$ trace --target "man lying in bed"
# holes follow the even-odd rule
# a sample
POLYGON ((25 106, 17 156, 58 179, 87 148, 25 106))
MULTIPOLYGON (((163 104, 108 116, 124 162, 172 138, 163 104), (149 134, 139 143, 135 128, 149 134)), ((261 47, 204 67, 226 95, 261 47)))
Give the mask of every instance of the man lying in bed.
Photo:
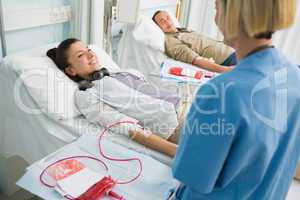
POLYGON ((174 24, 169 14, 165 11, 157 11, 153 16, 153 20, 161 29, 165 34, 165 53, 170 57, 177 60, 191 64, 195 65, 201 68, 220 73, 230 71, 233 67, 227 67, 236 65, 236 57, 234 49, 224 44, 224 43, 199 34, 193 31, 183 28, 177 28, 174 24))
POLYGON ((56 48, 48 50, 47 54, 64 73, 79 85, 79 89, 75 96, 78 109, 86 118, 90 122, 99 124, 106 127, 120 121, 129 121, 136 124, 122 124, 114 128, 113 131, 124 134, 137 142, 170 156, 175 156, 180 129, 191 102, 184 102, 175 94, 161 90, 147 83, 144 79, 133 73, 123 72, 111 73, 105 68, 100 66, 98 59, 95 53, 79 40, 72 38, 64 41, 56 48), (147 126, 147 130, 142 129, 147 126))

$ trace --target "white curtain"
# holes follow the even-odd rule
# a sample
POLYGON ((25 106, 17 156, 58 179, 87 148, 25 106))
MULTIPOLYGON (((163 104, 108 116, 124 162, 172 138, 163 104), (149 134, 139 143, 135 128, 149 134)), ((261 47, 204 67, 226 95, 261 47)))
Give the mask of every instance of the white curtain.
POLYGON ((297 1, 298 4, 296 20, 294 25, 290 28, 286 30, 280 31, 277 32, 274 37, 274 44, 279 48, 291 59, 299 64, 300 64, 300 35, 299 37, 300 29, 300 0, 297 1))
MULTIPOLYGON (((215 0, 190 0, 191 2, 188 25, 188 27, 200 33, 211 37, 217 39, 222 39, 222 35, 215 24, 214 18, 216 13, 215 6, 215 0)), ((275 34, 274 39, 274 44, 280 49, 291 59, 300 64, 300 41, 299 37, 300 29, 300 0, 298 0, 298 7, 297 12, 296 21, 292 28, 283 31, 279 31, 275 34)))
POLYGON ((4 21, 3 18, 3 11, 2 0, 0 0, 0 48, 1 46, 0 51, 0 61, 1 59, 6 52, 4 51, 6 51, 5 36, 4 24, 3 21, 4 21))
POLYGON ((191 5, 191 0, 181 0, 180 3, 181 6, 180 11, 180 16, 179 21, 182 27, 186 27, 188 26, 189 16, 191 5))
POLYGON ((222 39, 222 35, 219 31, 216 25, 214 20, 216 11, 215 8, 215 1, 213 0, 190 0, 190 12, 188 18, 188 25, 187 27, 204 35, 220 40, 222 39))
POLYGON ((104 17, 104 0, 71 0, 72 10, 72 19, 71 26, 72 36, 80 39, 88 44, 91 43, 96 44, 101 47, 103 47, 103 33, 104 21, 103 23, 104 17))
POLYGON ((90 31, 90 14, 89 16, 90 10, 90 1, 84 0, 73 0, 72 2, 71 0, 72 12, 71 30, 71 34, 72 36, 82 40, 83 42, 88 43, 89 43, 90 39, 89 37, 90 31))
POLYGON ((100 47, 104 47, 103 41, 104 33, 104 16, 105 10, 104 12, 105 5, 104 7, 105 1, 103 0, 91 0, 91 22, 90 43, 95 44, 96 44, 100 47))

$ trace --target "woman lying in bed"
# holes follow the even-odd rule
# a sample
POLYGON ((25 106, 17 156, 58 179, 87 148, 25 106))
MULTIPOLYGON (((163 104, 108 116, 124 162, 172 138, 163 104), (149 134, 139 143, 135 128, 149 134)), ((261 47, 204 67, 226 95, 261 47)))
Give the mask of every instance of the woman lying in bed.
POLYGON ((79 85, 79 89, 75 95, 77 107, 90 123, 98 123, 105 127, 121 121, 127 121, 134 122, 134 124, 122 124, 111 129, 118 133, 125 134, 133 140, 150 148, 171 156, 175 156, 180 129, 187 110, 190 104, 189 102, 182 102, 180 98, 175 94, 164 91, 148 83, 136 73, 120 72, 114 73, 110 73, 106 68, 101 66, 95 53, 89 49, 86 45, 77 39, 72 38, 64 41, 56 48, 51 49, 46 53, 64 73, 79 85))

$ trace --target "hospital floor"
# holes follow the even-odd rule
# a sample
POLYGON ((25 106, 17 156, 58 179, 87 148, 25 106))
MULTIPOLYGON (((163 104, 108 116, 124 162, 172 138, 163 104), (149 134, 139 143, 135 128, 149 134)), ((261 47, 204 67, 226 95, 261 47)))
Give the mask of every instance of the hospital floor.
MULTIPOLYGON (((26 192, 21 190, 11 197, 7 197, 3 196, 0 192, 0 200, 41 200, 41 199, 36 197, 32 197, 32 195, 26 192)), ((287 200, 298 200, 300 196, 300 182, 296 181, 293 181, 293 185, 292 183, 290 190, 286 199, 287 200)))

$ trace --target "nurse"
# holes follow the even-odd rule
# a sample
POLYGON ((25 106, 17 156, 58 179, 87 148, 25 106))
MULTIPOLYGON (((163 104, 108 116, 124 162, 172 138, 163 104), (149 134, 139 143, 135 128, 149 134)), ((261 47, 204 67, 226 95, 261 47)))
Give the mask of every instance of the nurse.
POLYGON ((216 78, 200 88, 188 115, 173 165, 173 175, 181 183, 170 199, 182 200, 223 199, 280 200, 285 198, 295 171, 300 152, 300 94, 299 89, 300 71, 296 65, 292 63, 277 49, 272 44, 272 35, 275 31, 289 27, 293 24, 296 10, 296 0, 216 0, 216 23, 224 35, 226 43, 235 48, 239 62, 235 69, 216 78))

